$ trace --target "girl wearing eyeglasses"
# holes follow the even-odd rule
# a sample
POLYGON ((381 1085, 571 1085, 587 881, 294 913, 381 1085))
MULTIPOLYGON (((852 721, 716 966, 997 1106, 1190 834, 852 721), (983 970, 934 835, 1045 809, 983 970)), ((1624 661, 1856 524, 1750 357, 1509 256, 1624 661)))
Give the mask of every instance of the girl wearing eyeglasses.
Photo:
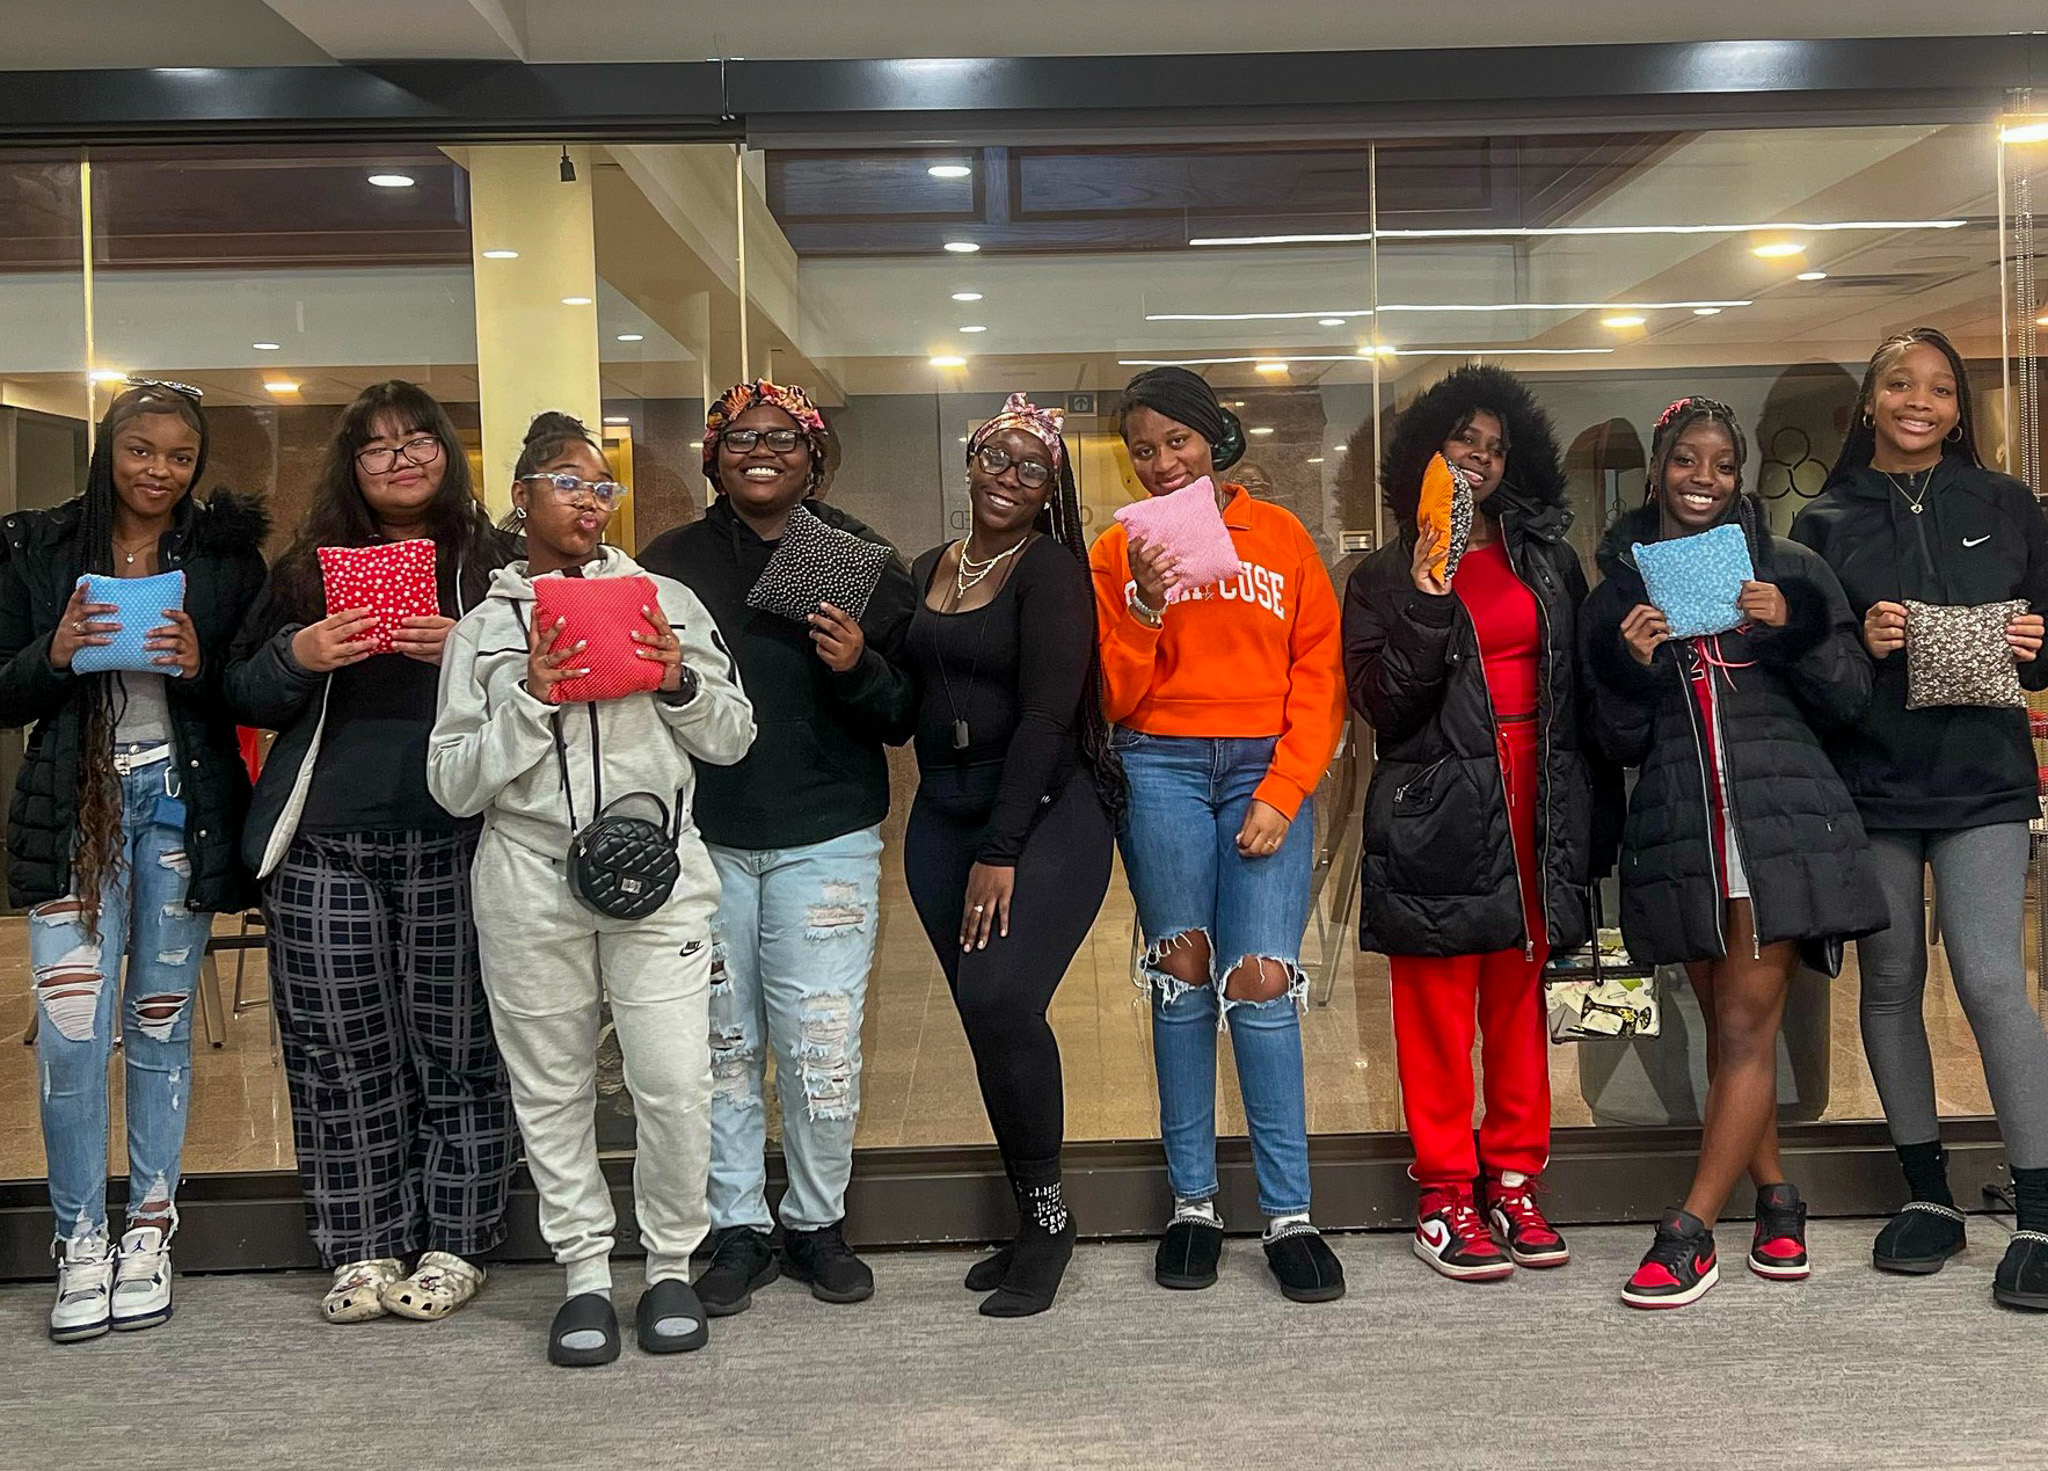
POLYGON ((701 519, 667 532, 643 550, 642 565, 686 584, 705 601, 741 670, 761 732, 745 759, 726 767, 699 762, 695 811, 721 884, 710 1029, 721 1082, 712 1099, 711 1263, 697 1284, 709 1313, 721 1317, 747 1309, 753 1292, 785 1271, 824 1303, 854 1303, 873 1295, 873 1272, 845 1242, 843 1223, 860 1095, 862 1019, 876 939, 883 822, 891 799, 885 746, 908 738, 914 691, 898 663, 913 600, 908 572, 892 555, 859 617, 827 605, 806 624, 746 604, 800 507, 837 530, 886 547, 885 538, 821 498, 829 441, 826 423, 803 389, 763 380, 729 388, 707 414, 701 464, 715 496, 701 519), (788 1187, 772 1215, 767 1198, 765 1068, 774 1055, 788 1187), (784 1231, 780 1256, 769 1243, 778 1216, 784 1231))
POLYGON ((117 396, 99 428, 83 494, 52 509, 17 512, 0 523, 0 727, 32 726, 7 828, 7 881, 11 904, 28 908, 29 988, 37 1004, 38 1092, 60 1277, 49 1336, 63 1343, 162 1324, 172 1313, 171 1244, 191 1088, 190 1017, 213 914, 247 903, 248 881, 236 861, 233 836, 247 799, 247 778, 217 690, 229 640, 262 583, 265 516, 258 503, 218 491, 204 503, 194 494, 206 461, 206 424, 193 389, 140 382, 117 396), (122 627, 118 606, 89 600, 79 584, 83 573, 138 578, 178 570, 186 577, 182 611, 140 610, 147 623, 122 627), (124 1064, 128 1189, 125 1233, 111 1235, 106 1201, 110 1065, 118 1035, 124 1064), (79 672, 78 655, 113 644, 118 633, 143 646, 153 671, 79 672))
POLYGON ((334 1279, 321 1307, 329 1322, 351 1323, 392 1313, 421 1321, 444 1317, 470 1299, 485 1279, 476 1258, 497 1244, 517 1145, 507 1086, 481 983, 469 877, 479 824, 449 814, 427 790, 426 757, 443 646, 456 617, 482 599, 494 571, 517 553, 516 539, 493 528, 474 495, 468 460, 445 409, 416 385, 394 380, 367 388, 342 414, 301 527, 238 639, 226 689, 238 722, 279 732, 259 778, 242 844, 245 861, 261 878, 272 982, 309 1231, 334 1279), (434 541, 440 616, 406 619, 389 654, 374 654, 374 617, 365 609, 326 610, 318 550, 417 539, 434 541))

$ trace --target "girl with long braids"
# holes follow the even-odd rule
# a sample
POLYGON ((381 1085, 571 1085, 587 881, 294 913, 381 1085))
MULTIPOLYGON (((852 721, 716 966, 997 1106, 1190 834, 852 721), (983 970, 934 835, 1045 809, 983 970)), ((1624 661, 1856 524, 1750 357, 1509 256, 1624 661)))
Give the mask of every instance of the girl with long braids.
POLYGON ((499 1243, 516 1142, 509 1094, 481 981, 469 875, 480 825, 451 815, 428 791, 426 761, 443 650, 457 616, 481 602, 494 571, 516 553, 516 539, 493 528, 474 494, 467 456, 445 409, 420 387, 396 380, 367 387, 340 417, 303 523, 238 639, 226 689, 240 723, 279 732, 258 780, 242 853, 263 884, 273 990, 309 1232, 333 1278, 321 1307, 328 1322, 352 1323, 389 1314, 435 1320, 466 1304, 485 1280, 476 1257, 499 1243), (387 654, 377 654, 368 610, 326 611, 319 550, 423 538, 434 542, 439 615, 404 619, 387 654))
POLYGON ((1994 1298, 2007 1306, 2048 1311, 2048 1037, 2031 1001, 2022 951, 2030 821, 2039 816, 2038 781, 2026 711, 1953 705, 1906 709, 1908 651, 1915 637, 1904 602, 1964 607, 2018 599, 2028 606, 2004 631, 2023 687, 2048 690, 2043 614, 2048 612, 2048 524, 2026 484, 1985 467, 1978 455, 1970 385, 1961 356, 1942 333, 1924 326, 1886 340, 1871 358, 1848 435, 1823 494, 1796 519, 1791 534, 1819 555, 1841 580, 1876 671, 1868 718, 1834 736, 1831 750, 1868 830, 1891 924, 1858 943, 1863 1045, 1910 1192, 1910 1202, 1880 1231, 1872 1251, 1877 1269, 1910 1274, 1933 1273, 1965 1246, 1965 1218, 1949 1192, 1923 1001, 1927 969, 1925 882, 1933 871, 1947 965, 1980 1052, 2013 1178, 2019 1226, 1994 1276, 1994 1298))
POLYGON ((1746 441, 1730 407, 1693 396, 1668 407, 1653 430, 1648 504, 1616 521, 1598 552, 1605 579, 1586 602, 1580 622, 1586 666, 1595 683, 1593 736, 1610 760, 1640 768, 1623 837, 1621 927, 1631 956, 1650 964, 1683 964, 1707 1022, 1709 1080, 1699 1159, 1686 1201, 1664 1213, 1648 1253, 1622 1290, 1624 1303, 1647 1310, 1683 1307, 1713 1288, 1721 1275, 1712 1227, 1745 1170, 1758 1188, 1747 1266, 1766 1280, 1797 1281, 1809 1275, 1804 1205, 1783 1172, 1776 1129, 1778 1031, 1801 945, 1868 934, 1886 921, 1862 823, 1817 734, 1850 728, 1868 702, 1871 674, 1848 603, 1829 566, 1807 548, 1769 533, 1761 501, 1741 492, 1746 441), (1740 527, 1755 570, 1736 601, 1743 623, 1718 635, 1678 639, 1648 596, 1632 546, 1693 536, 1722 526, 1740 527))
POLYGON ((219 491, 204 504, 191 493, 205 467, 208 431, 195 388, 139 381, 115 398, 99 428, 83 494, 50 510, 19 512, 0 522, 0 726, 34 726, 9 819, 7 872, 10 902, 31 909, 28 938, 33 992, 37 1000, 41 1117, 60 1271, 49 1336, 64 1343, 160 1324, 172 1314, 171 1244, 191 1091, 190 1013, 214 912, 242 908, 250 889, 233 847, 249 794, 235 731, 219 694, 228 645, 262 582, 265 517, 258 502, 219 491), (146 630, 121 628, 113 605, 86 601, 82 573, 131 578, 175 571, 185 573, 183 610, 167 610, 146 630), (113 1242, 107 1213, 108 1073, 117 1031, 123 1043, 129 1188, 125 1232, 113 1242), (75 673, 74 657, 124 634, 142 637, 157 672, 75 673))
POLYGON ((1303 1303, 1335 1300, 1345 1291, 1342 1267, 1311 1221, 1303 1051, 1298 1010, 1307 986, 1297 959, 1311 899, 1313 824, 1301 810, 1333 756, 1345 717, 1338 609, 1330 578, 1304 525, 1283 508, 1215 480, 1244 454, 1242 428, 1203 379, 1184 368, 1160 368, 1132 379, 1117 413, 1138 481, 1155 497, 1211 477, 1220 516, 1243 566, 1238 578, 1198 587, 1176 587, 1172 555, 1113 526, 1093 545, 1090 559, 1103 660, 1106 714, 1131 787, 1120 843, 1143 935, 1164 1148, 1175 1206, 1155 1259, 1155 1279, 1168 1289, 1197 1290, 1214 1284, 1223 1245, 1214 1144, 1218 1029, 1229 1031, 1253 1152, 1268 1264, 1284 1296, 1303 1303))
POLYGON ((1059 411, 1038 408, 1019 392, 970 437, 967 459, 972 525, 967 538, 928 550, 914 564, 911 581, 918 594, 905 655, 922 684, 914 744, 922 777, 904 841, 909 893, 949 982, 974 1056, 982 1095, 1017 1198, 1017 1239, 969 1270, 968 1289, 988 1293, 979 1310, 991 1317, 1023 1317, 1049 1309, 1071 1255, 1076 1231, 1062 1193, 1063 1096, 1059 1050, 1046 1011, 1107 892, 1123 779, 1108 744, 1078 498, 1059 411))

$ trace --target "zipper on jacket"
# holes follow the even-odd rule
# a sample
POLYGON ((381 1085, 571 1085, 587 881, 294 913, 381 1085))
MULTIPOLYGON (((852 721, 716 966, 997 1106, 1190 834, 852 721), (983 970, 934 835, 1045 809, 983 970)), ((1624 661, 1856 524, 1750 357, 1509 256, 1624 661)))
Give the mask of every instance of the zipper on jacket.
MULTIPOLYGON (((1538 817, 1542 825, 1538 877, 1543 903, 1540 915, 1547 945, 1549 943, 1547 902, 1550 871, 1550 845, 1554 825, 1551 820, 1551 794, 1548 776, 1555 702, 1551 697, 1550 664, 1554 648, 1545 600, 1529 585, 1527 577, 1516 567, 1511 551, 1508 559, 1511 569, 1529 590, 1536 604, 1543 633, 1543 659, 1540 665, 1539 701, 1543 714, 1536 778, 1540 802, 1538 817)), ((1533 959, 1533 937, 1529 937, 1526 958, 1533 959)), ((1592 940, 1598 944, 1597 933, 1592 940)))
MULTIPOLYGON (((1474 643, 1480 662, 1480 681, 1487 703, 1493 741, 1493 752, 1500 777, 1504 809, 1509 819, 1509 839, 1511 866, 1515 875, 1518 911, 1523 920, 1525 932, 1524 950, 1525 960, 1534 960, 1534 942, 1527 929, 1526 893, 1514 842, 1514 817, 1499 717, 1485 675, 1484 653, 1476 622, 1466 608, 1467 620, 1472 629, 1474 643)), ((1513 572, 1512 557, 1508 559, 1513 572)))
MULTIPOLYGON (((1712 702, 1718 758, 1715 769, 1721 773, 1721 787, 1725 793, 1727 805, 1726 822, 1738 862, 1742 864, 1750 890, 1749 901, 1752 907, 1752 935, 1753 959, 1760 960, 1760 911, 1756 896, 1756 885, 1750 881, 1749 865, 1743 853, 1739 817, 1735 800, 1735 783, 1731 772, 1727 770, 1729 747, 1725 739, 1725 728, 1721 711, 1721 696, 1716 690, 1712 702)), ((1715 666, 1709 663, 1706 667, 1707 678, 1712 681, 1715 676, 1715 666)), ((1716 912, 1722 907, 1717 901, 1716 912)))
POLYGON ((1693 734, 1701 781, 1700 791, 1706 823, 1705 839, 1716 892, 1712 906, 1720 958, 1726 958, 1728 949, 1723 918, 1723 897, 1720 893, 1723 866, 1715 847, 1713 802, 1709 789, 1709 767, 1704 745, 1698 701, 1690 687, 1690 676, 1682 658, 1676 658, 1674 665, 1681 681, 1681 691, 1688 714, 1688 725, 1693 734))

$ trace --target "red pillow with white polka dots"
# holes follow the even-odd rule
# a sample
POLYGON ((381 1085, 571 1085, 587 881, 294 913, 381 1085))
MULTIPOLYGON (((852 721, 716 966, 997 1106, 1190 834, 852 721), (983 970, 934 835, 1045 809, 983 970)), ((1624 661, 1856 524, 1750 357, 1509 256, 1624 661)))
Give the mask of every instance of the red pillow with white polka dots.
POLYGON ((404 618, 438 616, 440 612, 436 587, 436 547, 431 539, 414 539, 364 547, 319 547, 328 615, 366 608, 378 615, 372 635, 379 653, 390 653, 393 633, 404 618))

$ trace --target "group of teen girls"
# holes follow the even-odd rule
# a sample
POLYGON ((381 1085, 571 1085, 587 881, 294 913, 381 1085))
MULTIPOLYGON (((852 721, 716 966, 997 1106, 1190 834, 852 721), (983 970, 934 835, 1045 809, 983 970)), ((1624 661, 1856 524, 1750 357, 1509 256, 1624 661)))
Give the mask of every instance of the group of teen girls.
POLYGON ((732 387, 706 416, 707 512, 629 557, 603 539, 625 490, 583 424, 552 412, 534 420, 512 476, 510 520, 488 522, 448 414, 410 383, 377 384, 344 411, 295 539, 266 571, 261 504, 200 485, 208 434, 196 390, 135 381, 101 422, 83 495, 0 524, 0 723, 33 728, 8 827, 8 888, 29 921, 58 1284, 50 1336, 65 1343, 168 1319, 193 996, 213 913, 262 904, 309 1231, 332 1274, 327 1319, 445 1318, 482 1287, 522 1142, 544 1235, 567 1274, 547 1353, 559 1365, 608 1363, 621 1348, 610 1288, 615 1217, 594 1128, 602 1002, 607 1000, 638 1132, 633 1196, 648 1283, 634 1314, 642 1350, 685 1352, 784 1272, 833 1304, 871 1297, 874 1276, 843 1239, 892 744, 913 741, 921 776, 903 847, 910 894, 954 995, 1017 1204, 1017 1236, 967 1273, 989 1317, 1048 1309, 1076 1239, 1061 1187, 1063 1087, 1047 1006, 1101 906, 1119 847, 1140 922, 1172 1208, 1155 1259, 1162 1287, 1213 1285, 1224 1245, 1214 1138, 1218 1038, 1234 1050, 1274 1279, 1297 1302, 1341 1297, 1343 1269, 1312 1221, 1300 1007, 1313 845, 1303 808, 1338 745, 1348 696, 1378 743, 1365 820, 1362 945, 1391 957, 1397 1058, 1420 1193, 1414 1251, 1448 1278, 1483 1281, 1570 1258, 1537 1201, 1551 1130, 1540 976, 1548 956, 1588 939, 1588 884, 1614 864, 1619 767, 1641 769, 1619 845, 1623 935, 1636 958, 1685 967, 1709 1020, 1710 1087, 1697 1177, 1623 1292, 1634 1306, 1681 1306, 1718 1279, 1712 1224, 1745 1170, 1758 1187, 1750 1267, 1767 1278, 1805 1277, 1804 1209, 1777 1156, 1775 1036, 1800 948, 1858 938, 1866 1045, 1913 1199, 1877 1239, 1878 1267, 1935 1271, 1965 1239, 1946 1181, 1924 1024, 1923 868, 1934 866, 1957 987, 1979 1040, 2017 1185, 2021 1229, 1996 1276, 2001 1301, 2048 1308, 2048 1039, 2026 998, 2019 937, 2035 764, 2020 711, 1904 708, 1904 600, 2029 603, 2006 635, 2027 686, 2047 687, 2048 529, 2025 487, 1980 465, 1963 365, 1944 337, 1923 328, 1878 350, 1828 490, 1779 538, 1743 486, 1745 435, 1724 404, 1684 398, 1657 422, 1646 503, 1610 529, 1593 594, 1566 538, 1565 481, 1549 420, 1512 374, 1467 367, 1423 392, 1398 420, 1380 469, 1401 532, 1353 573, 1342 607, 1304 526, 1227 478, 1243 429, 1197 374, 1157 368, 1128 385, 1116 421, 1142 488, 1164 496, 1208 476, 1243 570, 1233 582, 1187 586, 1171 553, 1112 526, 1088 546, 1060 414, 1016 395, 968 440, 969 534, 884 569, 858 618, 827 602, 802 625, 746 601, 797 516, 888 545, 821 498, 829 430, 804 391, 763 380, 732 387), (681 878, 648 918, 612 919, 574 897, 565 866, 578 820, 629 791, 676 795, 681 878), (634 655, 660 667, 654 691, 579 705, 549 699, 586 651, 535 616, 537 579, 648 575, 634 655), (1733 633, 1676 640, 1646 596, 1630 545, 1739 524, 1756 565, 1733 633), (441 612, 381 631, 368 609, 327 609, 319 549, 431 539, 441 612), (73 657, 122 633, 80 577, 185 572, 185 602, 144 635, 161 674, 75 674, 73 657), (1424 470, 1439 453, 1468 474, 1480 510, 1451 585, 1416 514, 1424 470), (123 1039, 130 1183, 123 1235, 107 1223, 108 1062, 123 1039), (764 1087, 772 1053, 789 1187, 769 1211, 764 1087), (237 727, 276 732, 251 793, 237 727), (1474 1133, 1474 1033, 1484 1068, 1484 1121, 1474 1133))

